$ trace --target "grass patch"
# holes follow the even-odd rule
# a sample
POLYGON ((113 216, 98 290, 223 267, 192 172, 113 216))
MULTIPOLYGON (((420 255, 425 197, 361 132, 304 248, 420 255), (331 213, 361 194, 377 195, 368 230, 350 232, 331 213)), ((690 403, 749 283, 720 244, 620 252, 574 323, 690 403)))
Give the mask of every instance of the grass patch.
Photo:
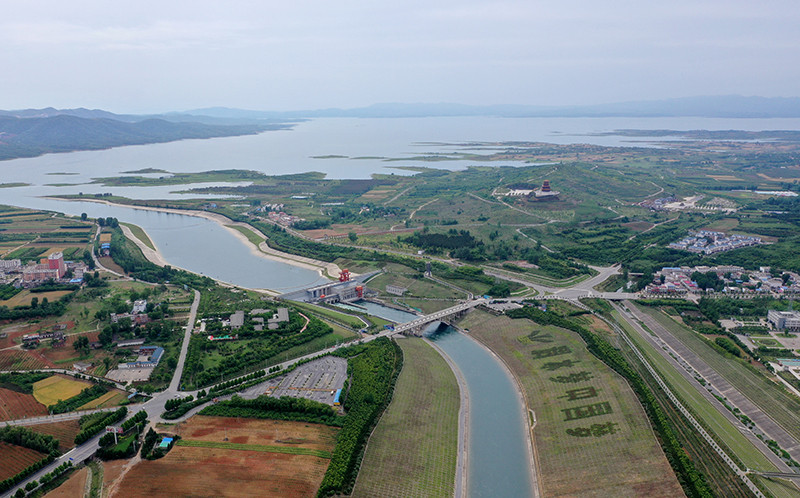
POLYGON ((249 229, 245 227, 237 225, 227 224, 225 226, 229 228, 233 229, 239 232, 245 236, 249 241, 257 247, 266 240, 264 238, 259 236, 249 229))
POLYGON ((459 388, 453 373, 445 361, 436 350, 422 340, 414 338, 398 340, 405 357, 404 365, 396 384, 392 401, 370 439, 353 493, 353 497, 370 496, 444 497, 453 496, 458 439, 459 388))
POLYGON ((136 225, 128 223, 119 223, 129 228, 135 237, 144 243, 148 247, 153 250, 157 250, 156 249, 155 245, 142 228, 136 225))
POLYGON ((628 384, 617 374, 588 351, 585 344, 576 333, 557 327, 543 327, 527 319, 512 319, 475 310, 459 324, 504 359, 523 387, 530 407, 536 414, 535 442, 541 471, 539 476, 545 496, 623 496, 644 494, 657 490, 664 496, 681 494, 681 488, 649 424, 643 409, 628 384), (603 405, 604 415, 583 419, 569 411, 578 406, 597 404, 603 405), (603 435, 575 436, 595 424, 606 427, 610 422, 614 431, 603 435), (554 348, 557 355, 543 356, 554 348), (570 401, 571 394, 585 397, 570 401))

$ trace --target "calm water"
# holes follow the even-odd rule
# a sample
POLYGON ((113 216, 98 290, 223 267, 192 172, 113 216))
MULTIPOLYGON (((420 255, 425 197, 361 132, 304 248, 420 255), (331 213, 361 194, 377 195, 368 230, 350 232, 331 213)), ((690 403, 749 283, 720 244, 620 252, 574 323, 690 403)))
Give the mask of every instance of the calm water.
POLYGON ((452 328, 448 328, 430 337, 459 367, 467 384, 469 395, 469 445, 468 496, 473 497, 532 497, 532 488, 527 429, 524 410, 513 381, 500 362, 474 340, 452 328))
POLYGON ((314 271, 263 258, 253 254, 250 248, 229 231, 217 223, 204 218, 86 202, 74 202, 49 199, 31 198, 23 206, 50 210, 75 215, 85 212, 90 217, 114 217, 121 221, 135 224, 144 228, 166 261, 170 264, 226 282, 250 288, 266 288, 282 292, 308 287, 327 281, 314 271))
MULTIPOLYGON (((458 366, 464 377, 469 395, 469 429, 468 496, 476 498, 483 497, 525 497, 532 496, 531 470, 529 464, 528 442, 526 416, 513 380, 500 362, 473 339, 451 327, 436 328, 438 323, 425 332, 437 331, 429 336, 458 366)), ((368 309, 370 314, 400 323, 413 320, 417 315, 366 301, 358 301, 357 305, 368 309)))

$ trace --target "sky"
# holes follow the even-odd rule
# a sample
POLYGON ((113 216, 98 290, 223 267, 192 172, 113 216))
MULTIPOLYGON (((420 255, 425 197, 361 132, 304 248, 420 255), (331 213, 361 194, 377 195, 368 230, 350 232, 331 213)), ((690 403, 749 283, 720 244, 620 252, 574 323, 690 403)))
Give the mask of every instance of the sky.
POLYGON ((71 0, 5 1, 0 14, 0 109, 87 107, 133 113, 176 111, 215 106, 265 110, 289 110, 363 106, 381 102, 427 103, 577 105, 708 95, 796 96, 800 72, 800 11, 795 0, 672 0, 668 1, 528 0, 521 1, 413 0, 390 2, 354 0, 327 1, 217 0, 116 2, 71 0))

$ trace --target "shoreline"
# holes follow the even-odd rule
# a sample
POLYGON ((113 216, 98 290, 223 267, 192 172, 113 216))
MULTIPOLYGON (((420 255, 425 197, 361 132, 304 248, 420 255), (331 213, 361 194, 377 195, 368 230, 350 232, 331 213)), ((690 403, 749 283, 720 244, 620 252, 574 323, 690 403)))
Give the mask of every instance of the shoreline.
MULTIPOLYGON (((71 199, 58 197, 53 199, 77 202, 86 201, 118 207, 198 217, 212 221, 218 224, 250 248, 252 254, 262 258, 291 265, 305 269, 315 271, 322 277, 329 278, 333 275, 337 275, 341 269, 335 264, 282 252, 268 246, 266 242, 268 237, 259 230, 246 223, 238 222, 218 213, 185 209, 167 208, 161 208, 116 203, 100 199, 71 199), (238 226, 246 229, 265 240, 256 246, 242 233, 233 226, 238 226)), ((124 234, 141 248, 146 258, 150 261, 160 266, 170 265, 177 267, 166 261, 158 249, 158 245, 143 227, 139 227, 151 240, 156 247, 155 251, 148 247, 129 230, 130 235, 123 230, 124 234)))

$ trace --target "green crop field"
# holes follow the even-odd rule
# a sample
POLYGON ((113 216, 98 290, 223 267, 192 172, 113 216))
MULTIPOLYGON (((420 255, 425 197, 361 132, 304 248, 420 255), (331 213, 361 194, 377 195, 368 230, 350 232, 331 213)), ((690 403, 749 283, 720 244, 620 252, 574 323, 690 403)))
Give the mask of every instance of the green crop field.
POLYGON ((454 374, 438 352, 422 340, 414 338, 398 340, 404 354, 404 367, 397 381, 392 401, 381 419, 369 441, 353 493, 353 497, 396 497, 453 497, 458 435, 459 388, 454 374))
POLYGON ((539 470, 539 479, 544 496, 681 496, 682 490, 654 435, 641 406, 627 384, 620 377, 587 351, 584 343, 577 334, 557 327, 542 327, 531 321, 492 315, 481 311, 473 311, 459 324, 503 358, 523 386, 530 408, 535 412, 536 424, 533 434, 539 470))
POLYGON ((749 399, 763 410, 784 429, 795 438, 800 439, 800 403, 789 394, 780 386, 748 368, 740 361, 726 358, 713 349, 708 343, 695 332, 689 329, 658 310, 639 306, 640 310, 652 316, 684 344, 705 360, 706 363, 749 399))

